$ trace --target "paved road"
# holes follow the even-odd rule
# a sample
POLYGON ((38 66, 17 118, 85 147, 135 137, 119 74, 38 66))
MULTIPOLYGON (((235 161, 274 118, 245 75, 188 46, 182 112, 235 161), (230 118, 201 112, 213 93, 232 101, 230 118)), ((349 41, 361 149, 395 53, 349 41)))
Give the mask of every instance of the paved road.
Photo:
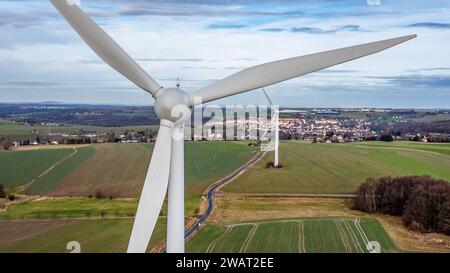
POLYGON ((214 195, 217 189, 232 180, 244 171, 248 167, 256 162, 264 156, 265 152, 258 152, 252 159, 231 174, 215 183, 211 185, 207 191, 207 198, 208 206, 206 212, 199 218, 197 222, 188 229, 185 233, 185 240, 192 236, 207 219, 210 215, 213 209, 214 201, 214 195))

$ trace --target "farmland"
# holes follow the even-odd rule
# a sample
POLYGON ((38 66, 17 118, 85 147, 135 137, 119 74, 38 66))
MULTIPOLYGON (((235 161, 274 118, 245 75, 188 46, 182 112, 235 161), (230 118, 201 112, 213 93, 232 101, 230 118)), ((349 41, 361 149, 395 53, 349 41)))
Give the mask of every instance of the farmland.
MULTIPOLYGON (((376 220, 369 218, 360 218, 360 225, 364 233, 360 233, 357 223, 354 218, 305 218, 224 224, 208 224, 192 239, 187 244, 187 252, 244 252, 248 253, 257 252, 350 252, 367 252, 366 247, 367 240, 374 240, 380 242, 383 252, 398 252, 388 235, 384 231, 376 220)), ((0 238, 0 252, 66 252, 65 246, 67 242, 75 240, 80 242, 83 252, 125 252, 131 230, 132 219, 98 219, 82 220, 78 219, 27 221, 0 221, 0 229, 5 232, 0 238), (1 238, 7 231, 8 235, 6 239, 1 238)), ((148 249, 150 249, 165 236, 165 218, 157 226, 148 249)))
POLYGON ((8 188, 15 187, 28 183, 34 178, 38 176, 54 164, 71 154, 74 151, 71 149, 51 149, 47 150, 23 151, 0 151, 0 180, 3 185, 8 188))
POLYGON ((33 195, 40 194, 47 192, 54 188, 62 179, 70 173, 74 171, 81 163, 85 161, 89 158, 95 153, 95 149, 92 147, 83 147, 78 149, 74 149, 74 152, 65 158, 50 171, 39 177, 34 181, 26 188, 25 192, 33 195))
POLYGON ((354 192, 360 183, 369 177, 412 175, 426 175, 450 181, 450 145, 444 144, 396 143, 373 143, 367 142, 348 144, 316 144, 292 141, 280 143, 280 161, 285 166, 280 169, 266 169, 264 164, 273 159, 273 153, 268 153, 258 164, 225 187, 223 191, 239 193, 302 193, 325 194, 346 194, 354 192))
MULTIPOLYGON (((50 221, 46 220, 36 221, 0 221, 0 228, 3 232, 0 235, 0 252, 34 252, 43 253, 47 252, 56 253, 69 252, 66 249, 66 244, 71 241, 76 241, 80 243, 82 252, 125 252, 127 248, 129 238, 132 226, 132 219, 94 219, 90 220, 54 220, 50 221)), ((156 226, 152 239, 149 245, 149 249, 163 239, 165 230, 165 220, 156 226)))
POLYGON ((265 252, 286 252, 297 253, 342 252, 350 253, 367 252, 366 244, 370 241, 376 241, 380 243, 382 252, 398 252, 394 245, 379 223, 375 220, 370 218, 301 218, 293 219, 240 223, 222 225, 218 224, 210 224, 188 243, 187 248, 189 252, 240 252, 244 253, 265 252))
MULTIPOLYGON (((16 187, 27 184, 24 193, 35 195, 62 197, 73 196, 89 197, 94 195, 96 191, 100 190, 104 196, 118 198, 118 197, 137 198, 141 190, 150 159, 153 143, 146 143, 142 144, 99 144, 70 149, 52 149, 25 151, 0 151, 0 166, 1 182, 8 188, 16 187)), ((188 213, 192 214, 198 206, 200 197, 204 191, 210 184, 238 168, 254 155, 255 148, 250 147, 243 142, 187 142, 185 155, 186 165, 186 209, 188 213)))
MULTIPOLYGON (((393 143, 366 142, 347 144, 312 144, 292 141, 281 143, 280 160, 286 167, 279 169, 266 169, 263 165, 273 157, 268 155, 222 189, 216 196, 215 209, 208 221, 187 243, 187 252, 365 252, 367 240, 379 241, 384 252, 417 251, 448 251, 448 247, 434 243, 441 241, 447 244, 450 240, 445 236, 417 234, 402 227, 400 218, 369 215, 350 209, 348 199, 291 196, 285 193, 350 193, 369 176, 412 174, 427 174, 445 179, 449 179, 450 145, 443 144, 393 143)), ((128 241, 139 193, 145 175, 153 143, 138 144, 102 144, 27 151, 0 151, 0 157, 5 163, 23 160, 22 172, 13 172, 10 181, 16 181, 7 188, 15 188, 26 185, 24 193, 45 196, 36 199, 14 203, 0 214, 0 252, 66 252, 65 244, 73 239, 81 243, 83 252, 125 252, 128 241), (102 199, 90 198, 98 188, 107 198, 102 199), (56 166, 42 176, 47 169, 59 162, 56 166), (39 167, 30 176, 27 171, 39 167), (47 157, 52 161, 46 165, 47 157)), ((253 156, 256 150, 243 142, 186 142, 186 214, 192 215, 199 204, 200 196, 211 183, 233 171, 253 156)), ((166 217, 159 218, 149 249, 158 244, 165 236, 166 217)), ((11 163, 3 168, 2 177, 6 176, 15 165, 11 163)))

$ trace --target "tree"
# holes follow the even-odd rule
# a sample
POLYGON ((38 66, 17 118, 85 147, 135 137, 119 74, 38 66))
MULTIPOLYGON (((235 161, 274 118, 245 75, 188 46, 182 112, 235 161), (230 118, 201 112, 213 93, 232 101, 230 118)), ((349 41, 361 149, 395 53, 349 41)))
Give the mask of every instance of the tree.
POLYGON ((0 198, 6 198, 6 194, 3 184, 0 184, 0 198))
POLYGON ((411 195, 407 203, 403 216, 403 220, 406 225, 412 228, 422 231, 433 231, 438 230, 439 215, 450 200, 450 186, 446 182, 434 180, 428 178, 425 182, 417 185, 411 193, 411 195))
POLYGON ((4 140, 1 142, 3 150, 9 150, 12 146, 12 142, 8 140, 4 140))
POLYGON ((449 235, 450 235, 450 202, 447 202, 444 207, 441 211, 438 216, 437 231, 444 234, 449 235))
POLYGON ((393 141, 393 136, 390 134, 384 134, 380 136, 380 141, 391 142, 393 141))
POLYGON ((361 184, 357 191, 356 196, 353 200, 353 208, 361 210, 366 212, 373 213, 377 211, 376 200, 376 195, 377 181, 371 177, 367 179, 365 183, 361 184))
POLYGON ((100 190, 102 189, 97 188, 96 190, 95 188, 95 192, 94 195, 96 199, 101 199, 105 197, 102 191, 100 190))
POLYGON ((403 177, 382 177, 375 180, 371 178, 367 179, 365 183, 362 183, 356 192, 352 202, 354 208, 371 213, 379 213, 402 216, 403 223, 411 229, 422 231, 436 231, 444 233, 450 233, 450 185, 447 181, 441 180, 437 180, 427 176, 407 176, 403 177))

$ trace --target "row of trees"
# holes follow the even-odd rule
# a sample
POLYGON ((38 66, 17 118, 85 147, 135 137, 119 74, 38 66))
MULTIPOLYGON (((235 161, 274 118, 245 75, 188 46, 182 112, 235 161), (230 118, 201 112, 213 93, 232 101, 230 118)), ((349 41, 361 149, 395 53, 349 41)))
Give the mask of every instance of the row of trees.
POLYGON ((370 213, 380 213, 401 216, 405 225, 412 229, 424 232, 438 232, 450 235, 450 185, 447 181, 434 179, 427 176, 406 176, 402 177, 382 177, 378 179, 369 178, 359 187, 353 200, 353 208, 370 213))

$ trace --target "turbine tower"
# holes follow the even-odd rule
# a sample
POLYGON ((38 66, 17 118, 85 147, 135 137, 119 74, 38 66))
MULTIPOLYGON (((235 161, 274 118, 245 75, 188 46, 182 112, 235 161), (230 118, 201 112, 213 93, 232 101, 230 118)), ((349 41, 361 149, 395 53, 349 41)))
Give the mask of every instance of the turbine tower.
POLYGON ((106 63, 129 80, 145 91, 151 94, 155 100, 154 105, 155 112, 160 120, 160 125, 152 156, 142 190, 127 252, 145 252, 157 220, 167 192, 168 192, 167 252, 184 252, 184 123, 186 119, 190 118, 191 110, 194 106, 237 94, 264 87, 381 51, 416 37, 416 35, 411 35, 298 57, 268 63, 248 68, 190 94, 176 88, 165 88, 161 86, 152 78, 104 31, 75 4, 71 1, 63 0, 49 0, 94 52, 106 63))
POLYGON ((274 129, 275 134, 274 139, 275 137, 274 143, 275 141, 274 148, 274 167, 277 168, 279 164, 279 154, 278 150, 279 144, 279 113, 299 113, 303 111, 293 110, 280 110, 277 108, 275 108, 272 100, 264 88, 262 88, 263 93, 264 92, 265 96, 269 103, 269 105, 273 108, 271 108, 274 112, 274 113, 271 119, 271 127, 273 131, 274 129))

